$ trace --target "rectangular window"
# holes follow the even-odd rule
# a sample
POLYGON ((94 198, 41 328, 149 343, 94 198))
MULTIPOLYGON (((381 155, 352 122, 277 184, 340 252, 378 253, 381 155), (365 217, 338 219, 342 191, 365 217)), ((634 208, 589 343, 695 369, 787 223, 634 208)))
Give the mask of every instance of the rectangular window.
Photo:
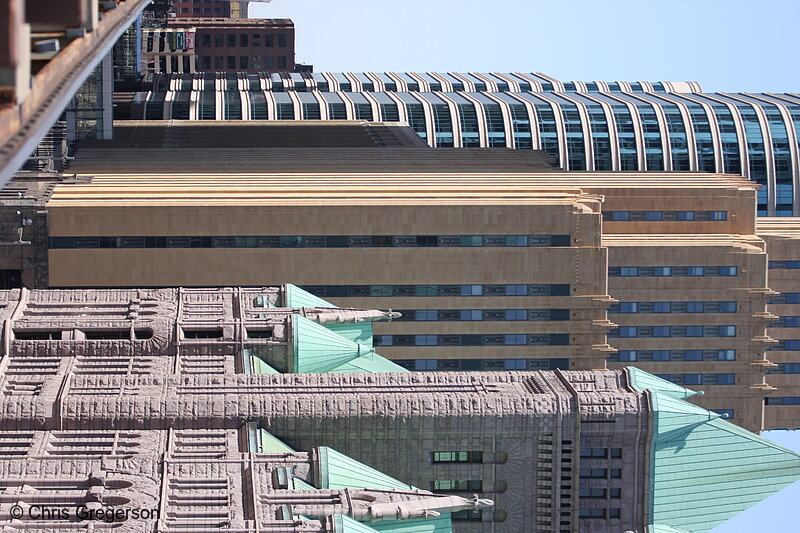
POLYGON ((460 310, 460 320, 465 321, 478 321, 482 320, 482 310, 460 310))
POLYGON ((202 35, 202 46, 205 47, 210 47, 211 45, 211 35, 207 33, 202 35))
POLYGON ((482 480, 435 480, 431 482, 431 490, 434 492, 482 492, 482 480))
POLYGON ((432 463, 483 463, 483 451, 440 451, 438 452, 432 452, 432 463))
POLYGON ((222 47, 223 45, 223 35, 221 34, 215 34, 214 37, 214 46, 217 47, 222 47))
POLYGON ((287 57, 285 56, 278 56, 278 68, 283 69, 287 68, 287 57))
POLYGON ((209 56, 203 56, 202 59, 202 67, 205 69, 210 69, 211 67, 211 57, 209 56))
POLYGON ((240 39, 240 47, 247 47, 248 45, 248 35, 243 33, 239 35, 240 39))
POLYGON ((608 469, 597 468, 593 469, 589 468, 580 468, 580 477, 586 479, 607 479, 608 473, 608 469))
POLYGON ((670 361, 670 352, 667 350, 655 350, 652 354, 652 361, 670 361))
POLYGON ((223 338, 223 330, 220 328, 212 328, 208 329, 184 329, 183 331, 185 339, 219 339, 223 338))
POLYGON ((227 46, 230 47, 235 47, 236 45, 236 35, 234 34, 227 34, 227 46))
POLYGON ((286 34, 278 34, 277 39, 278 43, 278 47, 286 47, 287 45, 287 38, 286 34))
POLYGON ((236 68, 236 57, 234 56, 227 56, 227 68, 233 70, 237 69, 236 68))
POLYGON ((244 70, 249 69, 248 64, 249 56, 240 56, 240 68, 244 70))
POLYGON ((587 509, 581 508, 579 511, 579 518, 584 519, 606 519, 606 509, 600 508, 591 509, 587 509))

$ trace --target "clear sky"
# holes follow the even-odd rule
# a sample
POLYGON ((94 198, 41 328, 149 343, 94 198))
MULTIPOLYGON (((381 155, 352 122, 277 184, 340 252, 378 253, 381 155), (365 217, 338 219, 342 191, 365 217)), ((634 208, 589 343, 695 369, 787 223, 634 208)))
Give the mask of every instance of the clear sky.
POLYGON ((567 1, 505 0, 405 0, 401 2, 380 0, 273 0, 268 4, 250 3, 251 17, 292 18, 296 26, 296 60, 314 65, 316 71, 415 71, 542 72, 561 80, 602 81, 699 81, 706 91, 745 92, 800 92, 800 70, 798 66, 800 2, 796 0, 576 0, 567 1))
MULTIPOLYGON (((314 65, 315 71, 371 71, 542 72, 564 81, 699 81, 706 92, 800 92, 800 71, 798 67, 800 0, 574 0, 570 1, 502 0, 406 0, 402 2, 379 0, 273 0, 268 4, 251 3, 250 15, 256 17, 292 18, 296 27, 296 61, 314 65)), ((755 533, 800 530, 796 514, 800 500, 800 482, 795 484, 717 528, 712 533, 755 533)), ((764 436, 800 454, 800 432, 767 432, 764 436)))

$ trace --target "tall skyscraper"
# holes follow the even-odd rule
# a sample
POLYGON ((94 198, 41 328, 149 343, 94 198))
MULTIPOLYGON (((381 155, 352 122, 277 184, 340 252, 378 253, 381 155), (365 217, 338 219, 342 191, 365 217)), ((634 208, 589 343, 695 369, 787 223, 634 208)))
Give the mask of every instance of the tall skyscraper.
POLYGON ((305 74, 207 74, 193 82, 188 78, 159 77, 139 95, 130 115, 120 118, 209 120, 294 119, 401 121, 407 123, 432 147, 503 147, 547 151, 563 170, 618 171, 698 171, 741 174, 760 184, 758 215, 800 216, 800 98, 795 94, 742 94, 704 93, 696 82, 563 82, 540 73, 325 73, 305 74), (176 101, 192 102, 187 111, 168 105, 176 101), (211 101, 237 102, 235 110, 230 104, 212 106, 211 101))
POLYGON ((371 325, 394 317, 382 311, 318 307, 316 297, 292 286, 275 287, 198 289, 0 290, 6 334, 0 385, 0 441, 4 451, 0 466, 5 497, 0 502, 0 524, 15 528, 73 531, 111 522, 121 531, 226 530, 304 533, 517 532, 551 533, 704 532, 800 478, 800 457, 683 400, 696 393, 633 368, 620 371, 406 373, 370 348, 371 325))

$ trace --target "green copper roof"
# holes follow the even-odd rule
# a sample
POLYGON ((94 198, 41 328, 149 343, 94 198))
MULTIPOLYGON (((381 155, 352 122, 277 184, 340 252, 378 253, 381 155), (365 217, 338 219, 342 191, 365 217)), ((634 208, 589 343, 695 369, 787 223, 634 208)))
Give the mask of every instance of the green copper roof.
POLYGON ((242 351, 244 362, 244 367, 245 373, 252 374, 276 374, 281 372, 279 372, 257 356, 255 351, 245 347, 242 351))
POLYGON ((653 410, 653 439, 651 443, 651 498, 650 507, 651 525, 648 533, 704 533, 792 483, 800 478, 800 455, 780 447, 757 435, 728 422, 713 413, 672 396, 675 390, 654 375, 638 381, 637 389, 647 382, 653 410))
MULTIPOLYGON (((338 452, 332 448, 319 447, 321 484, 321 489, 341 489, 346 488, 359 489, 363 488, 393 490, 415 490, 412 486, 397 480, 364 464, 338 452)), ((450 512, 444 512, 440 516, 424 519, 398 520, 384 520, 370 523, 369 528, 380 533, 452 533, 452 522, 450 512)))
POLYGON ((318 490, 314 486, 306 482, 299 478, 294 477, 296 478, 292 478, 293 484, 295 490, 318 490))
POLYGON ((332 330, 294 313, 292 317, 293 335, 293 361, 292 372, 297 373, 323 373, 327 372, 346 373, 394 372, 407 372, 403 368, 375 353, 372 347, 354 342, 332 330))
POLYGON ((260 453, 294 453, 295 451, 290 447, 264 429, 259 430, 260 453))
POLYGON ((643 391, 648 389, 658 391, 676 398, 687 398, 698 394, 702 395, 702 392, 693 391, 657 377, 653 375, 634 367, 628 367, 628 377, 631 385, 639 391, 643 391))
POLYGON ((292 317, 294 353, 293 373, 322 373, 330 371, 334 368, 373 351, 372 348, 353 342, 332 331, 314 322, 294 313, 292 317))
POLYGON ((292 284, 285 284, 285 307, 301 308, 302 307, 324 307, 333 308, 337 306, 305 291, 292 284))
POLYGON ((364 321, 363 322, 338 324, 322 324, 325 328, 335 332, 344 337, 352 341, 371 347, 373 346, 373 331, 372 322, 364 321))
POLYGON ((352 360, 329 371, 331 373, 379 373, 402 372, 408 372, 408 370, 385 358, 373 352, 352 360))
POLYGON ((376 533, 376 530, 365 524, 357 521, 345 515, 338 514, 333 516, 334 525, 333 529, 334 533, 376 533))
POLYGON ((387 475, 328 447, 319 447, 320 459, 320 488, 325 489, 363 488, 411 490, 414 488, 387 475))
POLYGON ((380 533, 452 533, 452 522, 450 513, 446 512, 437 517, 422 519, 398 520, 382 521, 369 524, 374 530, 380 533))

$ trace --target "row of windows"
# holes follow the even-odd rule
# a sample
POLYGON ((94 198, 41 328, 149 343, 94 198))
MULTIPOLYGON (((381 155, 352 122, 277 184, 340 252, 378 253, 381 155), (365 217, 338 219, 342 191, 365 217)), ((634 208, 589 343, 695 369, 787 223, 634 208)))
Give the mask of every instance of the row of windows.
POLYGON ((570 296, 570 284, 493 284, 489 285, 471 284, 468 285, 324 285, 304 286, 300 287, 317 296, 325 298, 346 297, 386 297, 411 296, 428 297, 477 296, 570 296))
POLYGON ((570 319, 570 311, 566 309, 496 309, 492 310, 482 309, 455 309, 453 310, 397 310, 402 316, 394 321, 564 321, 570 319))
POLYGON ((769 261, 768 268, 771 269, 800 269, 800 260, 788 260, 784 261, 769 261))
POLYGON ((728 216, 728 211, 605 211, 603 214, 603 220, 612 221, 726 221, 728 216))
POLYGON ((735 385, 735 374, 731 373, 721 373, 719 374, 658 374, 657 376, 676 384, 689 386, 694 385, 735 385))
MULTIPOLYGON (((213 56, 215 69, 241 69, 245 70, 250 69, 259 69, 263 68, 269 70, 276 68, 283 69, 287 68, 287 56, 257 56, 253 56, 239 56, 238 67, 237 64, 237 56, 213 56), (249 60, 252 57, 252 64, 249 60)), ((207 70, 212 68, 212 56, 199 56, 200 67, 207 70)), ((230 93, 225 93, 226 97, 231 97, 235 95, 230 93)), ((241 119, 241 116, 235 118, 241 119)))
POLYGON ((620 302, 609 307, 608 312, 611 313, 630 314, 639 313, 735 313, 737 310, 737 302, 733 301, 721 301, 719 302, 620 302))
POLYGON ((800 340, 796 339, 778 339, 778 343, 773 345, 768 348, 769 351, 800 351, 800 340))
POLYGON ((618 468, 613 468, 609 469, 603 468, 580 468, 580 477, 584 479, 622 479, 622 469, 618 468))
POLYGON ((769 300, 768 304, 800 304, 800 293, 783 293, 769 300))
POLYGON ((656 267, 609 267, 608 273, 609 277, 680 277, 687 276, 691 277, 698 276, 736 276, 738 268, 734 266, 688 266, 656 267))
MULTIPOLYGON (((468 73, 462 73, 458 75, 471 81, 471 85, 467 85, 464 81, 448 73, 438 73, 439 77, 444 78, 450 82, 450 87, 426 73, 413 73, 418 77, 425 79, 429 84, 421 85, 417 79, 405 73, 392 73, 397 77, 402 79, 406 84, 400 87, 409 92, 488 92, 491 88, 485 81, 468 73)), ((353 84, 352 80, 343 73, 326 73, 337 80, 340 90, 348 92, 376 92, 375 82, 363 73, 349 72, 351 76, 357 80, 357 84, 353 84)), ((330 83, 322 73, 304 74, 302 79, 294 79, 295 83, 288 85, 291 90, 306 91, 311 89, 313 80, 317 89, 321 91, 330 91, 330 83)), ((505 75, 516 81, 521 92, 561 92, 550 82, 533 75, 541 85, 541 90, 529 81, 512 74, 505 75)), ((395 79, 384 73, 374 73, 373 75, 381 80, 383 86, 380 92, 398 92, 398 84, 395 79)), ((491 74, 483 74, 495 82, 498 92, 518 92, 508 82, 491 74)), ((606 92, 619 93, 622 89, 618 83, 608 83, 608 91, 601 91, 596 83, 586 82, 588 92, 606 92)), ((574 82, 566 82, 563 89, 568 92, 578 91, 574 82)), ((642 86, 637 83, 631 83, 631 91, 643 92, 642 86)), ((229 46, 235 46, 235 35, 227 33, 229 46)), ((666 92, 661 84, 653 83, 653 87, 656 92, 666 92)), ((199 46, 210 46, 204 35, 199 46)), ((251 34, 254 40, 260 40, 260 34, 251 34)), ((215 35, 215 46, 223 46, 215 35)), ((265 35, 264 39, 271 39, 271 35, 265 35)))
POLYGON ((340 236, 184 236, 148 237, 138 236, 118 237, 50 237, 50 248, 221 248, 244 247, 285 248, 319 248, 400 247, 556 247, 569 246, 571 242, 570 235, 451 235, 447 236, 425 235, 376 235, 340 236))
POLYGON ((483 463, 483 451, 440 451, 438 452, 432 452, 432 463, 483 463))
POLYGON ((773 321, 769 323, 769 327, 800 327, 800 316, 781 316, 780 319, 773 321))
POLYGON ((800 405, 800 397, 765 397, 765 405, 800 405))
POLYGON ((582 448, 580 451, 580 458, 615 459, 622 458, 622 448, 582 448))
POLYGON ((478 334, 451 334, 449 335, 375 335, 374 340, 375 346, 476 346, 521 345, 535 346, 548 345, 569 345, 569 334, 486 334, 482 335, 478 334))
POLYGON ((621 489, 619 488, 604 489, 588 488, 581 488, 579 492, 579 497, 582 499, 621 499, 621 489))
POLYGON ((778 363, 778 367, 769 371, 769 373, 774 374, 800 374, 800 363, 778 363))
MULTIPOLYGON (((250 46, 255 47, 260 47, 262 43, 262 34, 252 33, 252 41, 250 35, 245 33, 239 33, 238 44, 236 34, 226 34, 226 39, 223 39, 223 35, 218 33, 213 35, 213 47, 246 47, 250 46)), ((200 47, 212 47, 212 35, 208 33, 204 33, 201 38, 199 43, 200 47)), ((275 40, 271 34, 267 34, 263 36, 263 47, 273 47, 275 40)), ((277 47, 286 47, 288 42, 286 34, 277 34, 277 47)), ((206 12, 210 12, 210 8, 206 8, 206 12)))
POLYGON ((529 371, 540 370, 569 370, 569 360, 565 358, 553 358, 551 359, 423 359, 393 360, 393 362, 409 370, 422 371, 490 371, 513 370, 525 370, 529 371))
POLYGON ((435 492, 481 492, 483 487, 483 482, 480 480, 435 480, 431 482, 431 490, 435 492))
POLYGON ((612 508, 608 509, 602 508, 593 508, 589 509, 581 508, 579 511, 579 518, 584 519, 619 519, 621 516, 621 509, 617 508, 612 508))
POLYGON ((683 337, 736 337, 736 326, 622 326, 609 332, 608 337, 613 338, 628 338, 683 337))
POLYGON ((725 349, 721 350, 622 350, 609 356, 609 361, 629 362, 642 361, 732 361, 736 359, 736 351, 732 349, 725 349))

